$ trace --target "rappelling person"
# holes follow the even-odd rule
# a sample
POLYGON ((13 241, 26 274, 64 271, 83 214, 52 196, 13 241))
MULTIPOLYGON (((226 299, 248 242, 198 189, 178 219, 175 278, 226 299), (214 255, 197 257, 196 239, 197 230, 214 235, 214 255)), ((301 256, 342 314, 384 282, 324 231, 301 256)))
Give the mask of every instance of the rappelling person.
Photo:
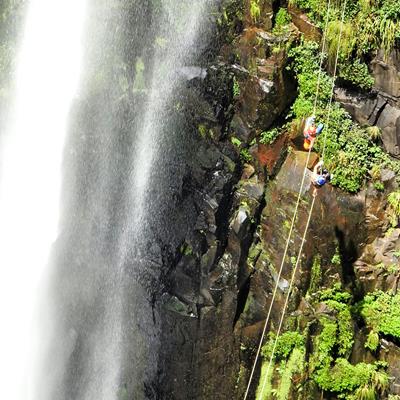
POLYGON ((316 195, 317 191, 317 189, 322 187, 327 183, 328 183, 332 180, 332 176, 329 172, 324 166, 324 164, 323 160, 320 160, 315 166, 313 170, 312 180, 312 184, 313 184, 315 188, 314 191, 314 195, 316 195))
POLYGON ((313 147, 316 137, 321 134, 324 128, 324 124, 320 123, 317 127, 315 121, 315 116, 310 117, 306 119, 305 127, 303 132, 304 136, 304 146, 303 146, 306 151, 308 151, 313 147))

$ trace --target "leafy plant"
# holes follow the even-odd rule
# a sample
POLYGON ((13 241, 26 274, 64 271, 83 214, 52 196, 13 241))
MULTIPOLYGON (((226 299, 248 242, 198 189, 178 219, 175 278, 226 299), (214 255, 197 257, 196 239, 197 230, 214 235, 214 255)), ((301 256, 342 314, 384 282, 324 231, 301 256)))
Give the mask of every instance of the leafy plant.
POLYGON ((241 140, 236 137, 232 137, 231 140, 231 142, 234 146, 239 147, 243 144, 242 143, 241 140))
POLYGON ((260 143, 267 145, 272 144, 277 138, 280 134, 281 132, 278 128, 274 128, 268 131, 265 131, 260 134, 260 143))
POLYGON ((246 148, 244 149, 242 149, 240 153, 241 160, 244 162, 250 162, 252 159, 252 157, 248 149, 246 148))
POLYGON ((392 336, 400 340, 400 294, 393 295, 382 291, 377 291, 366 296, 360 305, 360 313, 369 327, 376 332, 392 336))
MULTIPOLYGON (((338 76, 343 80, 349 83, 353 86, 358 87, 365 90, 368 90, 372 88, 374 84, 374 78, 370 75, 367 64, 363 63, 359 59, 355 59, 351 61, 342 62, 339 67, 339 72, 338 76)), ((379 138, 380 136, 376 137, 379 138)))
POLYGON ((250 0, 250 14, 253 20, 256 21, 257 21, 261 14, 261 9, 259 4, 259 0, 250 0))
POLYGON ((286 8, 280 8, 277 14, 276 13, 275 22, 274 33, 279 34, 283 33, 285 30, 284 28, 288 26, 292 20, 286 8))
POLYGON ((389 215, 390 215, 391 221, 393 227, 397 226, 400 216, 400 190, 398 190, 393 192, 388 195, 389 215))
POLYGON ((236 77, 233 77, 233 86, 232 88, 233 96, 235 99, 239 97, 241 93, 239 82, 237 81, 236 77))
POLYGON ((365 348, 369 349, 372 351, 376 351, 379 345, 380 340, 379 338, 379 334, 376 332, 372 330, 371 330, 368 335, 367 340, 365 344, 365 348))

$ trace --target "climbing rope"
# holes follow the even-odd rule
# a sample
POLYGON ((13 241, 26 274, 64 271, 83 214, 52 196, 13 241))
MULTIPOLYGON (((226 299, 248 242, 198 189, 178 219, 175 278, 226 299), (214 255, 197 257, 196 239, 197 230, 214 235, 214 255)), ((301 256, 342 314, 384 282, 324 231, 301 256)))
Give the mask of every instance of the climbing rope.
POLYGON ((278 328, 268 366, 263 381, 260 398, 263 399, 264 392, 270 369, 271 369, 274 355, 275 355, 276 348, 283 324, 284 319, 290 298, 291 292, 293 288, 295 279, 300 262, 310 223, 316 199, 316 195, 314 195, 306 225, 302 239, 299 252, 297 258, 296 263, 292 275, 288 290, 280 320, 278 328))
MULTIPOLYGON (((271 315, 273 306, 275 301, 285 261, 289 248, 297 216, 308 168, 312 150, 312 146, 309 147, 307 158, 299 191, 296 203, 295 210, 291 223, 282 259, 272 297, 260 340, 248 383, 244 397, 244 400, 248 397, 254 375, 260 355, 266 332, 271 315)), ((331 0, 329 0, 328 3, 324 34, 323 35, 323 41, 322 52, 320 60, 316 94, 314 102, 314 113, 315 115, 318 99, 322 73, 322 69, 324 57, 324 53, 326 48, 326 35, 331 7, 331 0)))
POLYGON ((322 160, 324 160, 325 153, 327 140, 327 132, 329 128, 333 100, 334 96, 334 92, 337 73, 338 63, 340 51, 341 42, 343 33, 345 14, 347 4, 347 0, 345 0, 343 6, 341 18, 341 22, 340 33, 339 35, 335 61, 333 75, 333 79, 330 97, 329 103, 327 109, 328 109, 327 118, 327 125, 326 123, 324 138, 323 143, 322 160))
POLYGON ((323 40, 321 53, 319 69, 316 93, 314 103, 313 114, 311 115, 316 115, 317 104, 318 100, 322 73, 322 69, 326 47, 327 37, 326 33, 328 28, 330 14, 331 4, 331 0, 328 0, 327 12, 324 30, 323 35, 323 40))
MULTIPOLYGON (((261 400, 263 397, 265 387, 272 364, 280 334, 282 329, 283 323, 290 298, 296 276, 300 262, 310 223, 316 199, 316 192, 313 196, 312 203, 310 208, 306 226, 304 232, 296 262, 292 275, 284 306, 282 311, 277 333, 275 338, 266 373, 265 374, 261 391, 261 400)), ((328 127, 329 125, 334 94, 334 90, 336 78, 340 47, 342 37, 345 14, 347 4, 347 0, 344 0, 341 18, 341 27, 339 36, 335 62, 330 100, 328 104, 327 125, 328 127)), ((325 134, 323 147, 322 160, 325 152, 327 135, 325 134)))
MULTIPOLYGON (((245 393, 244 400, 247 399, 257 364, 261 351, 272 310, 278 290, 279 284, 290 243, 291 238, 296 220, 306 177, 312 149, 310 145, 306 162, 294 213, 285 247, 284 253, 277 278, 273 294, 264 326, 260 342, 257 351, 256 356, 245 393)), ((270 358, 267 371, 262 385, 261 400, 264 393, 266 383, 273 359, 288 304, 296 275, 300 262, 303 249, 311 219, 314 206, 315 205, 316 195, 314 195, 307 222, 296 263, 293 272, 287 296, 285 302, 273 348, 270 358)), ((343 30, 344 20, 347 0, 345 0, 342 11, 341 26, 335 62, 330 100, 328 104, 327 127, 329 126, 334 93, 340 47, 343 30)), ((326 47, 326 34, 329 21, 329 16, 331 4, 331 0, 329 0, 327 14, 325 24, 325 30, 323 36, 323 43, 319 69, 316 94, 314 104, 314 115, 316 111, 322 74, 322 69, 324 54, 326 47)), ((324 140, 322 158, 323 159, 325 152, 327 135, 325 133, 324 140)))

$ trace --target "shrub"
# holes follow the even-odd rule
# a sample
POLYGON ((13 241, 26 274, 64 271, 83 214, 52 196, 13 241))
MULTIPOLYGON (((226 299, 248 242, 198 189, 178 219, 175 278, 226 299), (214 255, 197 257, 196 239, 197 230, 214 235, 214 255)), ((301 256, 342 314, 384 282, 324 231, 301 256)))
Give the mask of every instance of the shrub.
POLYGON ((366 343, 365 344, 365 348, 366 348, 372 351, 376 351, 380 343, 379 334, 373 330, 369 332, 366 343))
POLYGON ((257 21, 261 14, 261 11, 260 6, 258 2, 258 0, 250 0, 250 12, 251 16, 254 21, 257 21))
POLYGON ((397 227, 400 216, 400 189, 389 194, 388 198, 389 210, 389 214, 391 221, 393 227, 397 227))
POLYGON ((267 145, 272 144, 277 138, 280 134, 281 132, 278 128, 274 128, 268 131, 265 131, 260 134, 260 143, 267 145))
POLYGON ((276 15, 275 21, 275 25, 279 27, 287 25, 291 22, 291 17, 285 8, 280 8, 277 14, 276 15))
POLYGON ((400 340, 400 294, 393 295, 382 291, 378 291, 367 295, 360 305, 361 313, 362 316, 369 327, 376 332, 391 336, 400 340))
POLYGON ((349 83, 353 86, 358 87, 365 90, 368 90, 372 88, 374 84, 374 78, 370 74, 368 70, 368 66, 364 63, 358 59, 348 62, 340 63, 338 77, 349 83))
MULTIPOLYGON (((303 348, 305 344, 305 339, 303 335, 295 331, 288 331, 279 336, 276 346, 274 354, 274 360, 286 360, 294 348, 303 348)), ((263 346, 262 353, 265 358, 269 358, 272 353, 273 348, 275 340, 275 336, 270 334, 270 340, 263 346)))

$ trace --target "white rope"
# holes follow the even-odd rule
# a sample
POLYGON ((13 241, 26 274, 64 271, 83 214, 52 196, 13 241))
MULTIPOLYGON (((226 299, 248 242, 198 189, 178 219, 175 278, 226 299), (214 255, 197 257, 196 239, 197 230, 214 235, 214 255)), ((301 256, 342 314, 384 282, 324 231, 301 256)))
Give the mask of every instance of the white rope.
POLYGON ((280 335, 289 301, 292 289, 293 289, 294 283, 299 265, 301 260, 302 253, 309 227, 316 199, 316 195, 314 195, 309 214, 307 222, 303 236, 300 248, 292 275, 284 306, 282 311, 277 333, 274 343, 267 370, 264 377, 261 392, 260 398, 263 399, 263 395, 270 370, 272 365, 273 359, 276 349, 278 340, 280 335))
POLYGON ((324 59, 324 55, 326 48, 326 40, 327 36, 326 34, 328 26, 330 14, 331 4, 331 0, 328 0, 327 14, 326 17, 325 26, 323 34, 323 40, 321 53, 318 78, 317 84, 317 88, 314 102, 313 115, 317 114, 316 113, 317 105, 319 94, 321 80, 322 72, 322 68, 324 59))
MULTIPOLYGON (((303 236, 300 248, 292 275, 284 306, 281 315, 281 317, 277 333, 275 339, 273 349, 269 361, 268 367, 264 377, 261 393, 261 400, 263 397, 265 387, 272 364, 277 345, 283 324, 291 293, 294 283, 296 275, 300 262, 303 250, 304 245, 309 227, 316 199, 316 194, 314 194, 305 230, 303 236)), ((328 106, 328 118, 327 122, 328 126, 330 121, 331 109, 333 101, 334 92, 337 70, 340 48, 341 40, 343 32, 343 29, 347 0, 345 0, 343 6, 341 22, 341 26, 336 55, 332 86, 331 95, 330 100, 328 106)), ((324 142, 323 157, 325 152, 326 142, 326 135, 325 133, 324 142)))
POLYGON ((329 103, 327 109, 328 110, 327 117, 327 125, 326 123, 324 138, 323 143, 322 160, 324 160, 325 153, 327 140, 327 132, 329 128, 333 101, 334 96, 334 92, 337 74, 339 56, 340 52, 340 48, 342 37, 344 25, 344 21, 346 8, 347 4, 347 0, 345 0, 343 6, 341 18, 341 25, 336 54, 336 57, 334 66, 333 79, 330 98, 329 103))
POLYGON ((290 243, 290 241, 294 228, 301 199, 301 195, 304 187, 305 180, 307 173, 307 167, 309 163, 312 148, 310 147, 303 175, 302 181, 300 187, 299 194, 297 200, 294 214, 292 219, 288 237, 286 243, 284 252, 278 274, 272 298, 270 304, 266 320, 263 329, 261 338, 258 347, 255 360, 252 369, 247 387, 245 393, 244 400, 246 400, 248 396, 251 386, 258 360, 260 355, 266 332, 267 328, 271 315, 273 305, 278 291, 279 283, 282 273, 290 243))
MULTIPOLYGON (((260 340, 248 383, 244 397, 244 400, 248 397, 254 375, 260 355, 266 332, 279 286, 279 282, 282 274, 285 261, 289 248, 291 238, 296 220, 299 207, 304 186, 311 154, 312 146, 310 146, 299 191, 294 214, 292 219, 291 224, 282 259, 272 297, 260 340)), ((326 48, 326 34, 331 7, 331 0, 329 0, 328 3, 325 25, 325 29, 323 33, 323 43, 318 76, 317 89, 314 104, 314 113, 315 115, 318 99, 322 73, 322 69, 324 57, 324 53, 326 48)))

